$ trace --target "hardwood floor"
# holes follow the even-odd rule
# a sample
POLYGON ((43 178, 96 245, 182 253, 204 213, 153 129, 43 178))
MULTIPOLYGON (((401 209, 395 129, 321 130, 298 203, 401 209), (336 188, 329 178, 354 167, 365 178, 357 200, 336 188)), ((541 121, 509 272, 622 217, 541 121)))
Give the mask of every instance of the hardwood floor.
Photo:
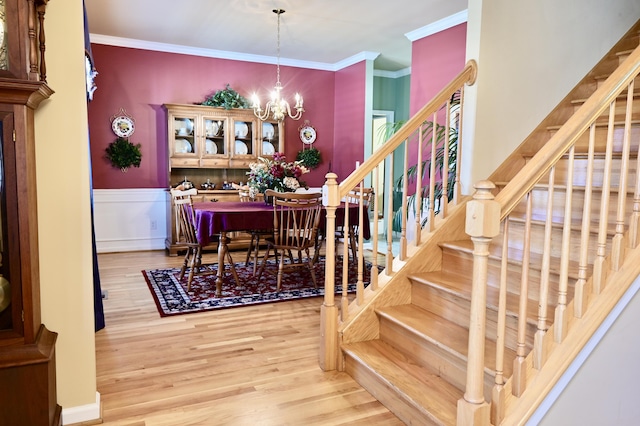
MULTIPOLYGON (((99 254, 102 288, 109 293, 104 303, 106 328, 96 333, 97 388, 101 395, 104 424, 125 426, 230 425, 402 425, 400 421, 344 372, 322 372, 317 363, 321 298, 306 299, 163 318, 159 314, 140 270, 178 266, 183 257, 169 257, 163 251, 99 254)), ((203 262, 215 262, 215 254, 206 254, 203 262)), ((234 261, 244 260, 244 252, 235 252, 234 261)))

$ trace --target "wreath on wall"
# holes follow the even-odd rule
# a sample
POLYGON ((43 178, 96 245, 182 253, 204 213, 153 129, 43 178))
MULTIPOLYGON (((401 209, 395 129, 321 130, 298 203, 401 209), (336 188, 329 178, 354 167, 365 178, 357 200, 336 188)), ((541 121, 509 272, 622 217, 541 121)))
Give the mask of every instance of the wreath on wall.
POLYGON ((310 169, 314 169, 318 167, 318 166, 322 161, 321 154, 319 150, 314 147, 310 147, 312 148, 304 149, 299 151, 296 157, 296 161, 300 161, 302 165, 310 169))
POLYGON ((113 166, 119 168, 122 172, 126 172, 130 166, 140 167, 142 154, 141 153, 141 145, 132 143, 126 138, 119 137, 114 142, 110 143, 106 149, 106 156, 113 166))

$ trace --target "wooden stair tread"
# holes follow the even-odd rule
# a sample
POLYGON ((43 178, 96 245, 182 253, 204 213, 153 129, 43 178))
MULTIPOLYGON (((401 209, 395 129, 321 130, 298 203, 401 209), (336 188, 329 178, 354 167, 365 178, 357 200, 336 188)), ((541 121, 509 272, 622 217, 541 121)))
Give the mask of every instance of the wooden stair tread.
MULTIPOLYGON (((540 182, 535 184, 533 189, 542 190, 548 190, 549 184, 545 182, 540 182)), ((564 184, 553 184, 554 191, 565 192, 568 186, 564 184)), ((585 186, 577 185, 573 185, 571 189, 575 192, 579 191, 583 192, 587 189, 585 186)), ((502 188, 506 186, 509 182, 501 181, 494 182, 497 188, 502 188)), ((620 192, 618 184, 609 188, 610 193, 614 193, 616 194, 620 192)), ((633 194, 634 190, 635 190, 630 181, 627 187, 627 194, 633 194)), ((593 186, 592 189, 593 192, 601 192, 603 188, 599 186, 593 186)))
MULTIPOLYGON (((588 98, 580 98, 571 100, 572 105, 573 104, 581 104, 585 103, 588 98)), ((627 98, 627 92, 626 90, 621 93, 621 94, 617 96, 616 101, 626 100, 627 98)), ((633 97, 633 98, 640 97, 640 89, 634 88, 633 97)), ((627 54, 629 53, 624 53, 627 54)))
MULTIPOLYGON (((608 127, 608 119, 596 119, 595 123, 596 127, 608 127)), ((549 131, 556 131, 560 129, 565 123, 550 125, 545 128, 549 131)), ((625 124, 625 120, 614 120, 614 127, 623 127, 625 124)), ((640 124, 640 119, 636 119, 632 118, 630 123, 632 125, 636 125, 640 124)))
MULTIPOLYGON (((525 212, 514 211, 509 216, 510 221, 524 223, 526 218, 525 212)), ((532 213, 531 220, 532 223, 538 225, 545 225, 546 221, 546 217, 540 214, 532 213)), ((581 231, 582 227, 582 221, 578 219, 572 219, 569 226, 573 231, 581 231)), ((558 218, 554 216, 552 219, 551 226, 555 228, 564 228, 564 218, 558 218)), ((599 231, 599 221, 591 220, 589 227, 589 232, 593 234, 597 235, 599 231)), ((609 223, 607 227, 607 235, 611 236, 615 234, 615 223, 609 223)))
MULTIPOLYGON (((409 329, 440 348, 452 354, 466 362, 468 353, 468 337, 469 333, 467 328, 460 326, 437 315, 412 304, 401 305, 384 307, 376 310, 378 314, 409 329)), ((496 342, 487 338, 485 342, 485 370, 495 376, 496 356, 496 342)), ((514 351, 505 348, 505 357, 504 374, 508 377, 512 375, 512 362, 516 355, 514 351)))
MULTIPOLYGON (((441 243, 441 247, 473 254, 473 242, 469 239, 452 241, 441 243)), ((502 236, 500 235, 492 240, 489 246, 489 258, 493 260, 500 260, 502 256, 502 236)), ((522 250, 510 246, 507 253, 509 264, 521 265, 524 254, 522 250)), ((539 271, 542 263, 542 254, 532 252, 530 255, 529 268, 539 271)), ((554 274, 559 274, 561 258, 552 255, 550 258, 550 272, 554 274)), ((568 272, 569 278, 578 279, 578 262, 569 259, 568 272)))
POLYGON ((409 360, 406 356, 381 340, 373 340, 342 345, 342 350, 374 373, 391 388, 397 390, 416 406, 422 408, 423 412, 433 417, 434 422, 447 425, 456 423, 457 401, 463 397, 463 392, 427 368, 417 365, 409 360))
MULTIPOLYGON (((471 301, 471 281, 464 282, 458 274, 446 271, 432 271, 412 274, 408 277, 414 282, 429 285, 452 294, 469 302, 471 301)), ((486 287, 486 303, 488 308, 497 311, 499 303, 499 283, 493 283, 489 281, 486 287)), ((519 308, 519 295, 507 291, 507 299, 506 306, 507 316, 517 317, 519 308)), ((538 308, 538 301, 527 298, 527 304, 528 322, 532 324, 536 324, 538 308)), ((553 305, 549 303, 547 308, 554 309, 553 305)))
MULTIPOLYGON (((574 159, 588 159, 588 151, 577 151, 577 149, 574 153, 574 159)), ((594 160, 604 160, 607 154, 603 151, 594 151, 594 160)), ((618 160, 622 158, 622 151, 614 150, 611 154, 613 159, 618 160)), ((530 159, 535 156, 536 152, 522 152, 521 156, 526 159, 530 159)), ((629 159, 637 159, 637 152, 629 151, 629 159)), ((560 158, 564 159, 568 159, 570 153, 566 153, 560 158)), ((630 166, 634 166, 633 162, 631 162, 630 166)))

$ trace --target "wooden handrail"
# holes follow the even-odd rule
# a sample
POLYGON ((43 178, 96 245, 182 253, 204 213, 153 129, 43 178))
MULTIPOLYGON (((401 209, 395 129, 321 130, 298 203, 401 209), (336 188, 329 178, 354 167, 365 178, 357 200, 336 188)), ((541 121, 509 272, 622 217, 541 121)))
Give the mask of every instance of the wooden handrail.
MULTIPOLYGON (((476 78, 477 70, 476 62, 472 60, 467 63, 462 71, 416 114, 410 119, 383 145, 341 183, 337 184, 337 175, 331 172, 326 175, 326 182, 323 188, 323 203, 326 208, 326 233, 325 296, 321 311, 321 340, 319 354, 319 364, 323 370, 333 370, 340 367, 339 336, 339 327, 352 322, 350 311, 364 310, 366 304, 364 297, 365 291, 361 276, 363 261, 362 249, 357 250, 359 273, 355 302, 351 304, 347 292, 347 272, 343 270, 343 292, 339 307, 334 297, 335 281, 335 225, 336 209, 344 198, 356 187, 362 188, 364 178, 376 170, 376 180, 372 189, 375 194, 385 194, 388 198, 387 207, 387 249, 385 275, 389 278, 393 273, 394 255, 392 251, 393 237, 393 179, 388 180, 387 190, 378 187, 377 173, 379 165, 389 157, 394 155, 394 151, 414 133, 418 132, 419 152, 423 149, 423 143, 430 143, 432 167, 428 178, 431 183, 429 202, 430 215, 429 232, 434 230, 433 218, 435 206, 434 183, 437 178, 435 171, 435 152, 438 147, 437 123, 438 113, 444 106, 447 110, 443 145, 450 143, 449 134, 451 97, 459 91, 462 100, 465 84, 473 84, 476 78), (423 133, 430 127, 422 125, 433 117, 432 136, 428 141, 423 139, 423 133)), ((409 149, 406 144, 404 149, 403 194, 403 201, 401 210, 402 220, 400 243, 400 253, 396 259, 402 262, 407 260, 407 209, 409 149)), ((420 208, 416 208, 415 247, 420 243, 420 208)), ((359 228, 361 228, 365 217, 363 202, 353 204, 353 208, 359 208, 359 228)), ((378 289, 378 275, 372 272, 372 286, 367 288, 373 292, 378 289)), ((377 226, 373 226, 376 231, 372 238, 375 252, 377 252, 377 226)), ((343 267, 347 263, 348 251, 345 245, 342 255, 344 259, 343 267)), ((393 177, 393 161, 389 161, 387 172, 393 177)), ((376 195, 373 203, 375 211, 378 212, 376 195)), ((420 153, 417 162, 421 163, 422 158, 420 153)), ((359 247, 363 247, 361 234, 359 247)), ((448 154, 448 146, 442 150, 448 154)), ((418 194, 422 188, 418 182, 418 194)), ((460 178, 458 169, 456 181, 460 178)), ((439 198, 448 198, 445 194, 439 198)), ((345 229, 349 226, 345 220, 345 229)), ((419 171, 420 181, 422 177, 419 171)))
POLYGON ((548 141, 530 161, 526 163, 519 173, 497 194, 496 199, 502 206, 501 221, 509 214, 517 204, 568 150, 589 127, 593 121, 607 109, 609 105, 627 86, 640 72, 640 45, 629 56, 624 63, 613 72, 609 77, 548 141))
POLYGON ((410 119, 386 142, 378 149, 362 164, 339 185, 340 191, 340 197, 344 196, 370 173, 405 140, 425 121, 441 107, 446 102, 455 91, 465 84, 472 85, 475 81, 477 74, 477 63, 473 60, 469 60, 462 71, 429 102, 422 108, 410 119))
MULTIPOLYGON (((619 282, 608 277, 620 271, 630 248, 624 245, 626 234, 636 233, 625 228, 627 202, 626 191, 630 170, 631 127, 634 97, 634 82, 640 74, 640 46, 632 51, 627 58, 537 152, 494 198, 500 209, 499 217, 504 226, 503 257, 511 247, 507 231, 509 216, 516 207, 525 203, 524 224, 514 241, 522 247, 521 285, 518 291, 519 297, 516 350, 512 376, 508 383, 497 379, 492 392, 492 422, 498 424, 510 416, 518 420, 526 418, 513 414, 513 408, 532 411, 546 393, 531 388, 554 385, 540 378, 545 375, 562 373, 571 359, 549 361, 557 354, 552 350, 551 341, 558 344, 575 339, 576 332, 569 327, 569 321, 584 317, 589 297, 593 297, 592 304, 601 303, 602 297, 597 297, 612 283, 619 282), (569 303, 567 286, 573 205, 572 188, 577 185, 573 180, 573 162, 577 140, 588 133, 589 149, 581 233, 579 237, 581 247, 574 301, 569 303), (596 124, 604 121, 607 116, 607 134, 599 211, 596 254, 594 260, 588 260, 592 181, 596 124), (540 270, 535 274, 537 288, 532 299, 529 290, 533 189, 543 180, 548 196, 537 209, 544 209, 544 236, 540 231, 536 249, 542 248, 540 270), (553 216, 560 213, 564 224, 554 321, 552 329, 548 324, 550 259, 552 248, 553 216), (616 100, 626 90, 624 129, 624 139, 619 157, 620 163, 616 172, 619 176, 617 204, 609 204, 609 193, 611 184, 613 136, 617 111, 616 100), (556 165, 568 153, 569 163, 561 186, 566 182, 564 205, 558 204, 563 210, 557 213, 554 194, 556 165), (529 353, 527 320, 529 314, 537 316, 537 325, 529 353), (615 219, 615 234, 609 243, 608 226, 611 219, 615 219), (538 307, 537 312, 529 312, 529 300, 536 300, 538 307), (506 385, 515 399, 507 402, 503 391, 506 385), (536 369, 536 380, 531 382, 530 369, 536 369)), ((458 424, 488 424, 489 418, 484 411, 483 399, 477 383, 484 371, 484 364, 472 361, 482 354, 473 352, 470 345, 467 376, 476 379, 467 381, 465 397, 458 402, 458 424), (482 415, 475 415, 475 411, 482 411, 482 415)), ((484 268, 484 258, 474 259, 473 281, 487 282, 487 272, 484 268)), ((472 330, 481 330, 480 335, 484 335, 484 318, 471 316, 469 340, 472 344, 472 330)), ((472 295, 471 306, 475 310, 486 309, 486 293, 472 295)), ((496 371, 502 371, 502 356, 497 354, 496 371)), ((505 274, 506 264, 503 258, 501 276, 505 274)), ((640 188, 640 180, 636 177, 634 188, 640 188)), ((497 334, 504 333, 499 325, 497 334)), ((467 223, 472 219, 467 211, 467 223)), ((467 232, 473 240, 474 234, 467 232)))

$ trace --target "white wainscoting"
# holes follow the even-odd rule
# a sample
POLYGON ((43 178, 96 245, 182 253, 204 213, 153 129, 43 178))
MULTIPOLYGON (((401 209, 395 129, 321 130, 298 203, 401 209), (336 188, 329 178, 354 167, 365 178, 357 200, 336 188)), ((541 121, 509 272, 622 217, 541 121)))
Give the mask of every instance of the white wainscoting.
POLYGON ((167 189, 162 188, 140 188, 136 189, 97 189, 93 191, 96 244, 98 253, 152 250, 164 249, 167 232, 167 208, 169 201, 167 189))

